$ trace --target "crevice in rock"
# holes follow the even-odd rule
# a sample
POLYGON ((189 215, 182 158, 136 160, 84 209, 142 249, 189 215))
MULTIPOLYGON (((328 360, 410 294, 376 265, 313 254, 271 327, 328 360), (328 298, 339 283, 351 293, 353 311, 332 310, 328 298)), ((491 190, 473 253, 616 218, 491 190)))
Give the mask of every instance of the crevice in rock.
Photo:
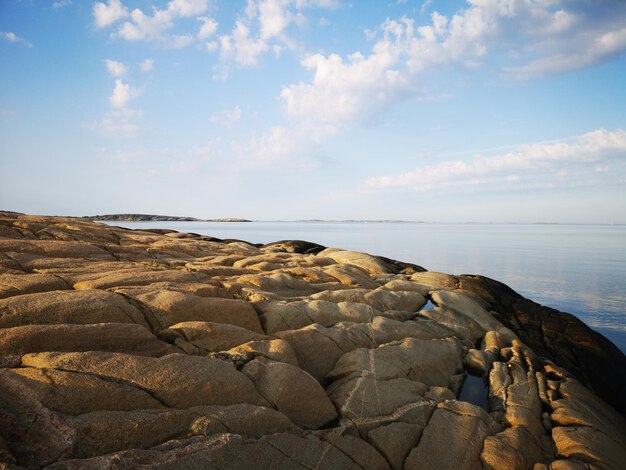
POLYGON ((114 293, 123 297, 130 305, 135 307, 142 315, 152 331, 155 336, 165 328, 159 321, 151 310, 144 304, 125 293, 116 291, 114 293))

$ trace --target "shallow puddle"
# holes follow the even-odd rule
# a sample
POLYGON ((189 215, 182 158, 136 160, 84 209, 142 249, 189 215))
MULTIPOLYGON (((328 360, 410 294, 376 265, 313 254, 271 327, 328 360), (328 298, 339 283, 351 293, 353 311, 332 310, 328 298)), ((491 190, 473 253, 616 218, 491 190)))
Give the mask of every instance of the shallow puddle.
POLYGON ((462 386, 458 399, 478 406, 488 411, 488 386, 485 380, 479 376, 474 376, 466 373, 465 380, 462 386))

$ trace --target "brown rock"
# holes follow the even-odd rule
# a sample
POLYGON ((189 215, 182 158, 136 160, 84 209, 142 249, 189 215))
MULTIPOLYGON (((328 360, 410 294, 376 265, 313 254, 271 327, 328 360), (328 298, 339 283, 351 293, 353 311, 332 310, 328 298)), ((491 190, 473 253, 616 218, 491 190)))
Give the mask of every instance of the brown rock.
POLYGON ((182 322, 195 321, 221 323, 233 325, 250 330, 256 333, 263 334, 263 330, 255 310, 249 303, 242 300, 237 300, 201 297, 181 292, 169 291, 153 291, 155 292, 138 295, 136 299, 148 308, 154 316, 159 327, 164 329, 182 322))
POLYGON ((54 291, 22 295, 0 300, 0 327, 10 327, 39 324, 64 324, 113 323, 135 323, 144 326, 148 326, 141 312, 119 295, 102 291, 54 291))
POLYGON ((156 357, 181 351, 156 338, 147 327, 141 325, 124 323, 100 323, 81 325, 66 324, 54 325, 31 325, 0 329, 0 355, 7 354, 21 354, 52 351, 68 352, 77 351, 98 351, 119 352, 156 357))
POLYGON ((337 416, 335 409, 324 390, 314 378, 299 368, 292 365, 280 362, 275 362, 262 358, 258 358, 248 363, 242 370, 247 376, 251 378, 260 394, 278 410, 284 414, 297 425, 310 429, 317 429, 333 421, 337 416))
POLYGON ((182 408, 204 405, 225 405, 243 403, 266 406, 267 402, 259 396, 250 380, 232 366, 221 360, 178 354, 173 354, 159 358, 153 358, 114 353, 91 352, 81 353, 42 353, 25 355, 22 360, 23 365, 40 369, 56 369, 81 373, 94 374, 107 380, 127 383, 144 390, 167 407, 182 408))

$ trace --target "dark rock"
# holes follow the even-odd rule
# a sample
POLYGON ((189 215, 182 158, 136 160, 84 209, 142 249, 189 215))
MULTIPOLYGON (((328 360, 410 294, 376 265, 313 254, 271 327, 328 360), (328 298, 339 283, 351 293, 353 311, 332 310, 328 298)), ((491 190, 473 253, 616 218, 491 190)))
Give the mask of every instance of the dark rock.
POLYGON ((613 343, 598 332, 594 331, 573 315, 540 305, 523 297, 504 284, 482 276, 463 275, 458 277, 461 289, 472 292, 489 302, 491 310, 496 312, 495 316, 504 324, 517 333, 521 340, 537 354, 568 370, 581 382, 618 410, 622 415, 626 415, 626 357, 613 343))

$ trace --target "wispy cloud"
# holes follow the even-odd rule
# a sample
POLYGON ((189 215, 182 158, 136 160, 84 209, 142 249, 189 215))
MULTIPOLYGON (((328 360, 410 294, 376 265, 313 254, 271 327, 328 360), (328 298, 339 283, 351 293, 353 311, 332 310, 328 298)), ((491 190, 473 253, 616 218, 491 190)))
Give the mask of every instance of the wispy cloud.
POLYGON ((60 0, 52 3, 52 8, 55 9, 60 9, 70 5, 71 3, 72 5, 72 0, 60 0))
POLYGON ((361 189, 374 190, 400 190, 429 191, 453 188, 460 190, 470 187, 506 188, 547 186, 548 187, 576 184, 582 182, 604 184, 608 182, 606 174, 613 165, 626 165, 626 131, 621 128, 613 131, 599 129, 572 138, 550 143, 541 143, 521 145, 508 152, 490 156, 478 155, 468 160, 447 160, 431 165, 422 166, 398 175, 387 175, 368 179, 362 184, 361 189))
POLYGON ((4 31, 0 31, 0 38, 4 39, 10 43, 14 43, 18 44, 20 43, 26 47, 31 48, 33 47, 32 43, 14 33, 9 31, 5 32, 4 31))
POLYGON ((232 109, 227 109, 214 113, 210 118, 210 122, 224 126, 230 128, 237 122, 241 119, 241 110, 239 105, 235 105, 232 109))
POLYGON ((139 128, 139 123, 143 117, 143 113, 141 110, 129 108, 120 108, 107 111, 99 122, 87 124, 84 126, 105 135, 115 135, 129 137, 135 136, 139 128))
POLYGON ((145 73, 152 71, 154 68, 154 60, 150 58, 146 59, 140 63, 140 70, 145 73))

